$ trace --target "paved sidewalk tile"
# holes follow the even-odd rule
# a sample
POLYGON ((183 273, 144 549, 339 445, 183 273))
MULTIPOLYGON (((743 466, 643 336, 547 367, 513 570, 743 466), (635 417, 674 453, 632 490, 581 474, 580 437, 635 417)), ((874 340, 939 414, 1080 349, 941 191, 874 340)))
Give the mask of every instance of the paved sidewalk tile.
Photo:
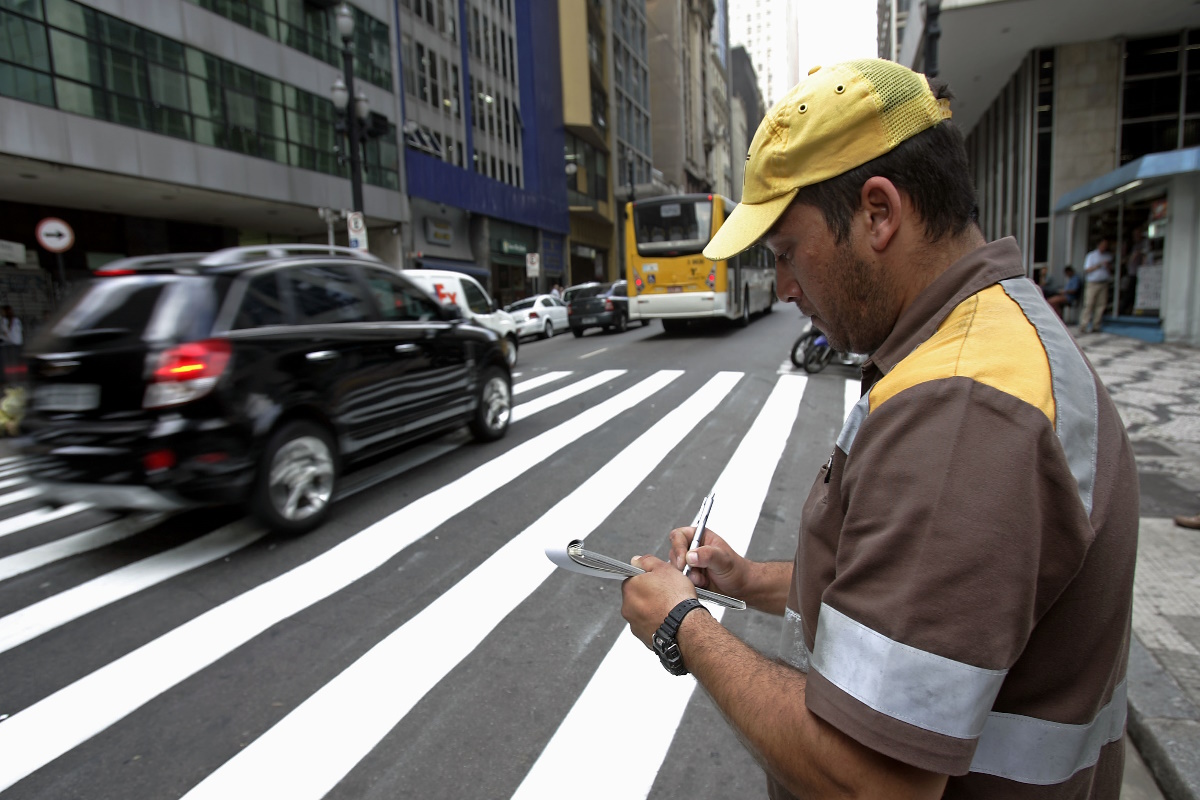
POLYGON ((1124 421, 1138 461, 1141 496, 1141 518, 1134 597, 1133 632, 1129 673, 1130 735, 1168 800, 1200 800, 1200 532, 1177 527, 1171 517, 1200 512, 1200 356, 1200 349, 1176 345, 1150 344, 1122 337, 1096 334, 1080 337, 1078 341, 1106 385, 1124 421))

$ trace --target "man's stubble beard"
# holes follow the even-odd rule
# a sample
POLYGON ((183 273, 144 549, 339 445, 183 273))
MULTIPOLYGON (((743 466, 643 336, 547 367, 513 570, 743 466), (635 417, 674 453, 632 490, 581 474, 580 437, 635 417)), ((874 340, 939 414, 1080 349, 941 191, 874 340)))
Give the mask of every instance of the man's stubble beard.
POLYGON ((894 319, 888 319, 889 299, 892 293, 889 278, 883 269, 856 257, 848 243, 839 248, 835 269, 838 276, 840 290, 837 301, 831 311, 835 319, 823 321, 830 330, 824 332, 831 346, 838 351, 870 354, 886 340, 894 324, 894 319))

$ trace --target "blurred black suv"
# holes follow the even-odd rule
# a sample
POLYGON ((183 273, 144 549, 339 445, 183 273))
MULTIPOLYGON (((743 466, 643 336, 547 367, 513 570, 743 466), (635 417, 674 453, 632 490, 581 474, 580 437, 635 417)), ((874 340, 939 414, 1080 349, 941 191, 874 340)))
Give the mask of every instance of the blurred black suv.
POLYGON ((468 425, 478 440, 494 440, 506 434, 511 409, 511 374, 505 358, 507 343, 488 330, 464 322, 457 308, 440 304, 396 270, 353 250, 307 245, 284 245, 127 259, 110 263, 66 302, 26 346, 32 393, 20 447, 33 460, 33 475, 52 501, 83 500, 105 508, 172 510, 197 505, 243 502, 272 529, 288 533, 306 532, 325 519, 342 467, 442 429, 468 425))

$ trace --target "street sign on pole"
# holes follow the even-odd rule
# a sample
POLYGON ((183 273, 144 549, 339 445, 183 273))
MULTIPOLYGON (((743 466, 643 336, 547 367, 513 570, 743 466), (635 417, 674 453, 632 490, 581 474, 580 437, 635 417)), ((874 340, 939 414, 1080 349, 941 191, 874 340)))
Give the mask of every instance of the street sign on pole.
POLYGON ((364 252, 368 252, 368 238, 365 226, 365 221, 363 212, 352 212, 347 215, 347 226, 349 245, 352 249, 356 249, 364 252))
POLYGON ((74 243, 75 237, 73 230, 66 222, 58 218, 50 217, 41 220, 36 227, 36 237, 39 244, 49 252, 62 253, 70 250, 74 243))
POLYGON ((540 275, 540 254, 536 252, 531 253, 527 253, 525 257, 526 261, 527 278, 537 279, 540 275))

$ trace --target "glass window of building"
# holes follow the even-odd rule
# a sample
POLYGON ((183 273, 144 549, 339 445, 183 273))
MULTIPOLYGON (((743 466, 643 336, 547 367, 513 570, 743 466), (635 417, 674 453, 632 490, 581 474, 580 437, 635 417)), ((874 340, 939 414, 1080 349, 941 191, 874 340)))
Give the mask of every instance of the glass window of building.
MULTIPOLYGON (((332 102, 258 73, 69 0, 0 0, 11 12, 0 8, 0 49, 0 77, 0 94, 52 106, 67 111, 333 175, 345 175, 346 166, 334 156, 335 133, 332 102), (29 51, 18 71, 3 60, 14 53, 14 44, 29 51), (38 41, 46 52, 39 55, 38 41)), ((398 189, 396 142, 373 140, 367 155, 368 183, 398 189)), ((247 21, 267 7, 261 3, 246 5, 247 21)))
MULTIPOLYGON (((334 20, 334 7, 298 0, 189 0, 197 5, 300 51, 340 68, 342 43, 337 35, 334 20)), ((390 30, 387 23, 377 19, 352 5, 355 18, 355 30, 351 47, 355 56, 354 70, 357 77, 389 90, 392 84, 390 30)))
POLYGON ((1200 144, 1200 59, 1191 48, 1200 45, 1200 38, 1195 30, 1128 40, 1124 43, 1120 140, 1121 144, 1120 161, 1124 163, 1150 153, 1161 152, 1200 144))

